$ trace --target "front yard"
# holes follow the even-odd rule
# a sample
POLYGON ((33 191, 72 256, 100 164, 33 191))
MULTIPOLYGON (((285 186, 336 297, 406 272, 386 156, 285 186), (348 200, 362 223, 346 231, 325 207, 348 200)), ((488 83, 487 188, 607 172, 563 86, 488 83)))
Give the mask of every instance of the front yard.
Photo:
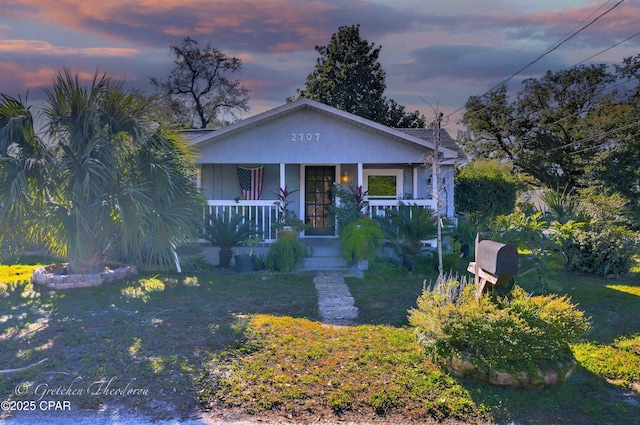
POLYGON ((580 363, 567 385, 543 390, 505 390, 485 384, 460 380, 438 370, 421 352, 406 321, 406 313, 422 290, 422 279, 405 274, 369 274, 363 279, 346 279, 359 309, 361 326, 345 328, 318 325, 317 298, 311 276, 288 274, 223 274, 145 275, 133 280, 93 288, 54 292, 22 282, 31 269, 0 265, 0 370, 29 368, 0 375, 0 399, 27 400, 42 398, 70 400, 73 410, 119 404, 157 417, 191 416, 201 408, 220 416, 233 412, 253 414, 263 418, 290 418, 305 422, 334 419, 434 420, 531 424, 555 423, 574 424, 596 423, 631 424, 640 416, 639 396, 640 365, 640 277, 636 274, 620 282, 577 275, 558 274, 558 284, 593 320, 593 328, 573 350, 580 363))

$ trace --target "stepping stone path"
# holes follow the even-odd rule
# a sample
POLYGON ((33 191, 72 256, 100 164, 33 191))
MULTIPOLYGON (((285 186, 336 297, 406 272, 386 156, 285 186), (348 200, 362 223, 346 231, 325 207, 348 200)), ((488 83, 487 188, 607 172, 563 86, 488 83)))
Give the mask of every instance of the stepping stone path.
POLYGON ((318 298, 319 310, 322 323, 347 326, 352 326, 356 324, 355 320, 358 315, 358 309, 354 304, 354 300, 345 282, 343 277, 336 273, 329 271, 321 271, 314 279, 315 288, 318 293, 318 298))

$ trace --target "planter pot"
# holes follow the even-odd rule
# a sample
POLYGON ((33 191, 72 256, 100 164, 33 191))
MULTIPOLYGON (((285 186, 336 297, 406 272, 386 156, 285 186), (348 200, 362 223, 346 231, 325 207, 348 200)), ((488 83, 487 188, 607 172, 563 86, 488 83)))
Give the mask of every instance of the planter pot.
POLYGON ((297 232, 291 228, 287 229, 285 226, 282 230, 278 231, 278 238, 297 238, 298 236, 298 232, 297 232))
POLYGON ((357 266, 358 270, 363 271, 367 271, 369 268, 369 261, 366 259, 361 260, 357 261, 357 266))
POLYGON ((219 266, 224 269, 229 268, 230 263, 232 258, 233 258, 233 252, 231 249, 227 248, 221 248, 219 252, 219 266))
POLYGON ((255 271, 255 256, 250 255, 246 254, 239 254, 235 256, 235 267, 237 273, 251 273, 255 271))

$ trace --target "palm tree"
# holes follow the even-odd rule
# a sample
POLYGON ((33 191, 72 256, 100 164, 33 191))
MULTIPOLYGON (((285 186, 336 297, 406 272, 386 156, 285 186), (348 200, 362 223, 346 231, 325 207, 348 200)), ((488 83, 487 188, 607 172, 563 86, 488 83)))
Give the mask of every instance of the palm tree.
POLYGON ((122 259, 141 266, 168 267, 173 263, 175 248, 183 239, 197 234, 201 221, 200 197, 193 178, 195 174, 191 155, 182 140, 153 121, 145 103, 105 74, 96 74, 88 88, 81 85, 78 77, 66 69, 56 77, 52 87, 46 91, 46 105, 43 110, 45 126, 42 136, 35 133, 30 109, 21 100, 4 96, 0 98, 0 197, 0 224, 8 234, 9 225, 27 219, 28 235, 43 242, 52 252, 68 259, 70 269, 76 273, 100 271, 107 259, 122 259))

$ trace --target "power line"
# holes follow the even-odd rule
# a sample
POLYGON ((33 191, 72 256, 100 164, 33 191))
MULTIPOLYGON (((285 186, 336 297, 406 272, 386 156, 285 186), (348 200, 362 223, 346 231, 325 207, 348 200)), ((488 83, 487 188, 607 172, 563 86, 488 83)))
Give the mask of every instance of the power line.
MULTIPOLYGON (((563 39, 554 46, 546 51, 542 54, 514 73, 478 97, 481 97, 489 93, 509 81, 522 72, 555 50, 592 25, 601 18, 613 10, 626 0, 620 0, 620 1, 602 13, 597 16, 588 23, 584 25, 563 39)), ((639 34, 635 34, 627 39, 608 48, 603 51, 596 54, 589 58, 585 59, 585 61, 590 59, 602 53, 607 50, 616 46, 631 38, 632 38, 639 34)), ((466 107, 462 106, 446 116, 448 118, 466 107)), ((477 113, 492 105, 487 105, 486 107, 475 112, 477 113)), ((609 0, 595 11, 597 11, 610 1, 609 0)), ((588 16, 592 16, 594 12, 588 16)), ((579 65, 581 62, 573 66, 579 65)))
POLYGON ((545 52, 511 75, 511 76, 499 83, 488 91, 491 91, 496 88, 509 81, 516 76, 531 66, 539 61, 544 57, 554 51, 577 35, 584 30, 593 24, 602 17, 609 13, 614 9, 624 2, 626 0, 621 0, 613 6, 602 13, 585 25, 558 43, 553 47, 549 49, 545 52))
MULTIPOLYGON (((630 124, 610 130, 604 133, 591 136, 557 147, 549 150, 548 152, 551 152, 581 144, 582 143, 590 141, 624 130, 640 125, 640 121, 637 121, 630 124)), ((590 149, 595 148, 593 145, 592 147, 586 148, 580 151, 576 151, 572 153, 578 153, 590 149)))
POLYGON ((621 44, 639 35, 640 35, 640 32, 638 32, 613 45, 607 48, 602 50, 595 54, 581 61, 574 65, 575 66, 579 65, 603 53, 604 53, 609 50, 616 47, 621 44))

